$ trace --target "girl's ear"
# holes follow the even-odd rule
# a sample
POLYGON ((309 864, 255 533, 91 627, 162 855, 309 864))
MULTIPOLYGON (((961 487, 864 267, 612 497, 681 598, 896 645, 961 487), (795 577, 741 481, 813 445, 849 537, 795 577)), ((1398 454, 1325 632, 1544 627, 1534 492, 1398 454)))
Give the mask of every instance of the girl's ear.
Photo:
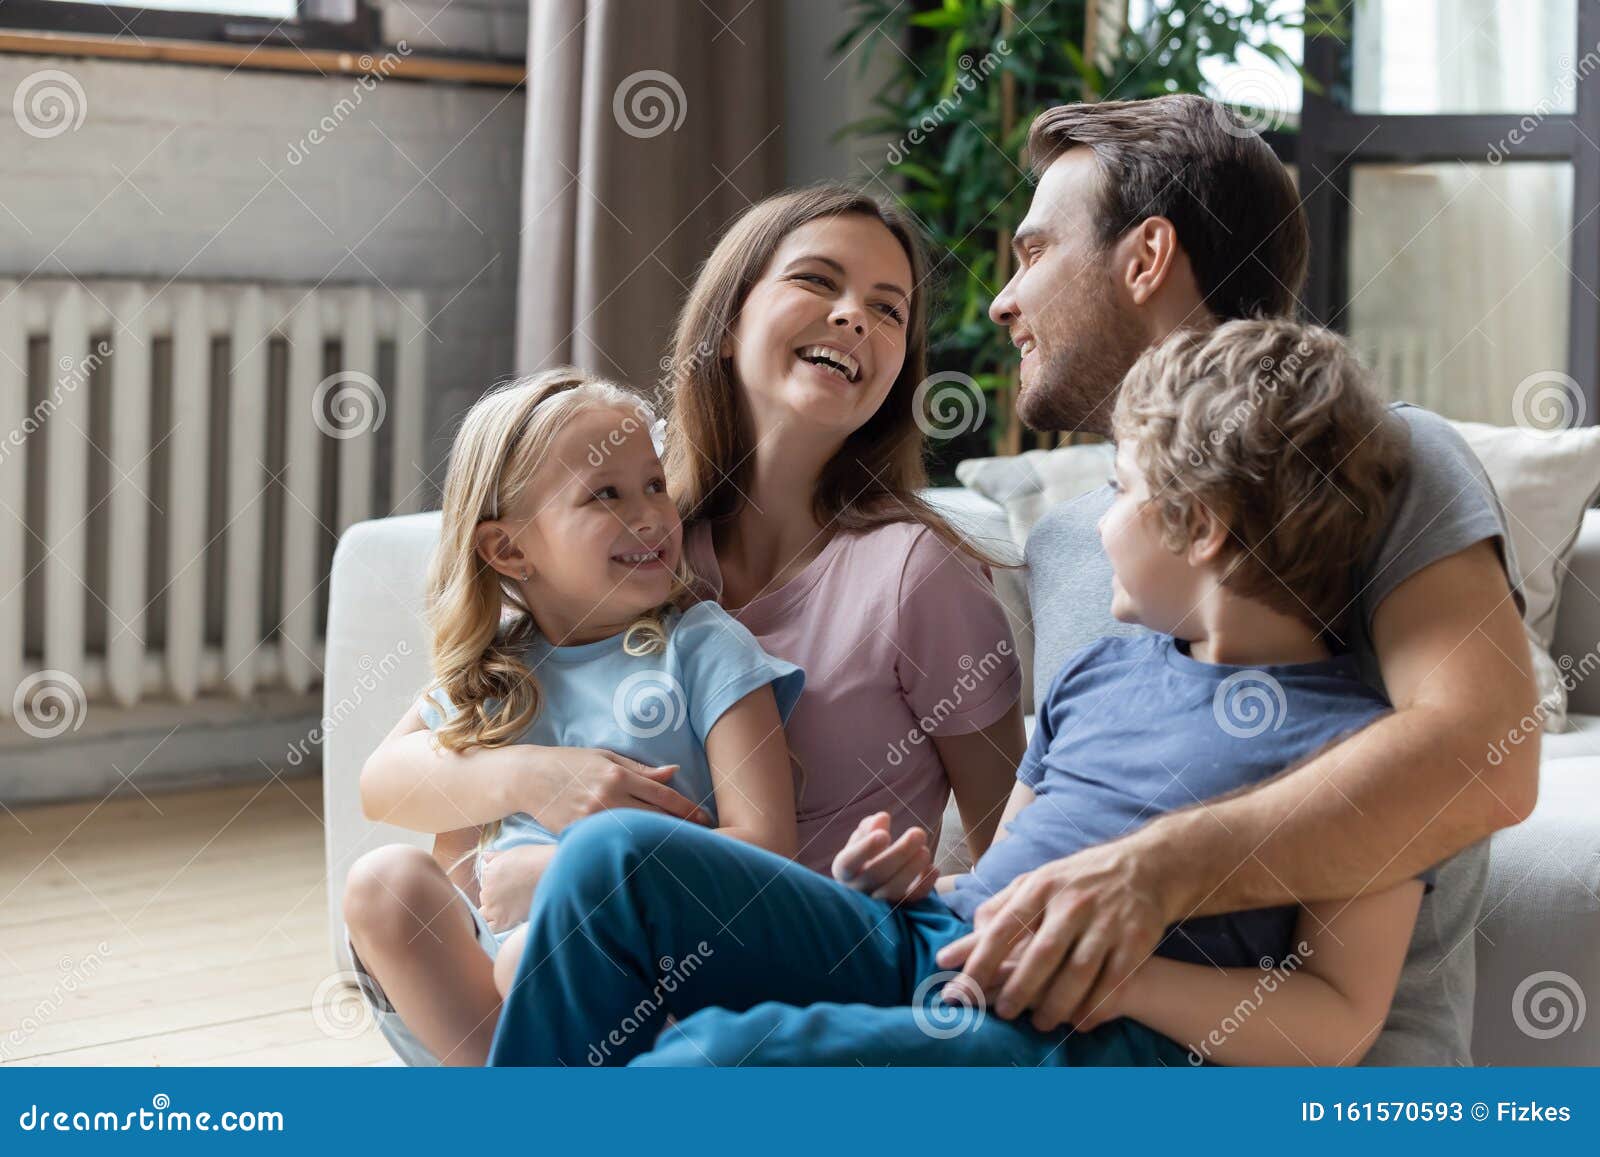
POLYGON ((478 556, 495 571, 514 580, 525 581, 531 576, 531 570, 524 555, 507 532, 503 523, 496 521, 487 521, 476 526, 474 534, 474 548, 478 556))
POLYGON ((1190 566, 1197 567, 1216 563, 1223 558, 1228 543, 1229 528, 1224 516, 1203 504, 1197 504, 1190 516, 1189 541, 1187 560, 1190 566))

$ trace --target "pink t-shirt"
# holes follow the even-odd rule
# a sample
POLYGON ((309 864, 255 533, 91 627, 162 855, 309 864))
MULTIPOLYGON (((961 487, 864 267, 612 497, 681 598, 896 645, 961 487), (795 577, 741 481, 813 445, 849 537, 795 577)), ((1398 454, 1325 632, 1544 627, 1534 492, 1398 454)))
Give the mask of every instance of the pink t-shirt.
MULTIPOLYGON (((805 688, 785 727, 789 745, 801 766, 802 785, 798 808, 800 862, 823 873, 860 820, 877 811, 889 811, 896 834, 915 824, 927 828, 936 840, 951 787, 931 736, 968 734, 996 722, 1020 697, 1020 668, 1009 627, 985 567, 948 547, 923 525, 908 521, 857 533, 839 532, 799 575, 732 612, 769 653, 805 669, 805 688)), ((689 566, 719 600, 723 584, 708 523, 688 530, 684 545, 689 566)))

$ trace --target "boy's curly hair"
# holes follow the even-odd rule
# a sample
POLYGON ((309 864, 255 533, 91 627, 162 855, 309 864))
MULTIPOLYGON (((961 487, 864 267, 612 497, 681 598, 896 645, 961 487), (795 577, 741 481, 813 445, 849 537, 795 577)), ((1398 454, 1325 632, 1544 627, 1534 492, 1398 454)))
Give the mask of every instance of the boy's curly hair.
POLYGON ((1224 582, 1238 593, 1303 620, 1334 641, 1342 641, 1357 568, 1381 531, 1409 460, 1406 427, 1370 389, 1369 376, 1346 341, 1331 330, 1280 319, 1232 320, 1209 330, 1183 330, 1141 355, 1122 384, 1112 420, 1115 440, 1128 443, 1159 513, 1167 546, 1182 550, 1190 540, 1194 514, 1203 506, 1225 521, 1234 550, 1224 582))

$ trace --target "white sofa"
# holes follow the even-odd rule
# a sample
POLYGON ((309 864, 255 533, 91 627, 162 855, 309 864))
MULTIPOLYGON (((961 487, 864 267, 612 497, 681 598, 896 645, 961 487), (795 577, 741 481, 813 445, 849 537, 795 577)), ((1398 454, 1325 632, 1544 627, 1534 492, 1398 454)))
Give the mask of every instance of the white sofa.
MULTIPOLYGON (((1476 945, 1478 976, 1474 1053, 1478 1064, 1518 1065, 1600 1064, 1600 1009, 1587 1016, 1587 1000, 1600 998, 1600 670, 1570 692, 1571 731, 1544 737, 1540 800, 1527 822, 1493 837, 1490 878, 1476 945)), ((363 761, 428 681, 427 650, 420 612, 427 558, 437 536, 437 512, 354 524, 340 540, 333 564, 325 666, 325 735, 323 754, 329 927, 338 968, 346 968, 339 906, 348 867, 362 852, 387 842, 408 842, 427 847, 427 837, 367 821, 360 811, 358 778, 363 761)), ((1563 595, 1553 654, 1573 658, 1572 676, 1588 671, 1600 642, 1600 511, 1589 511, 1563 595)), ((991 546, 1010 542, 1002 510, 966 489, 947 489, 930 494, 969 535, 991 546)), ((953 809, 946 835, 958 829, 953 809)))

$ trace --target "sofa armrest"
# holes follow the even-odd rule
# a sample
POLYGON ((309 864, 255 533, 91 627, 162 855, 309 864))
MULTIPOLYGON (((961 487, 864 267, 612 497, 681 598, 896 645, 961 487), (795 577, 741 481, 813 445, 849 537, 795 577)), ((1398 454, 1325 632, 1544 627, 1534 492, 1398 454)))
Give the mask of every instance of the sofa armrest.
POLYGON ((1572 684, 1568 704, 1569 713, 1600 714, 1600 671, 1594 670, 1600 646, 1600 510, 1592 509, 1587 512, 1562 586, 1551 653, 1567 672, 1567 680, 1572 684), (1562 661, 1562 656, 1570 656, 1571 668, 1562 661))
POLYGON ((400 842, 431 848, 430 837, 366 820, 360 805, 359 778, 364 761, 425 688, 431 676, 426 631, 422 616, 428 559, 438 538, 440 515, 435 511, 357 523, 341 536, 332 564, 324 667, 323 778, 328 917, 336 968, 349 969, 343 934, 342 897, 349 866, 364 852, 382 844, 400 842))

